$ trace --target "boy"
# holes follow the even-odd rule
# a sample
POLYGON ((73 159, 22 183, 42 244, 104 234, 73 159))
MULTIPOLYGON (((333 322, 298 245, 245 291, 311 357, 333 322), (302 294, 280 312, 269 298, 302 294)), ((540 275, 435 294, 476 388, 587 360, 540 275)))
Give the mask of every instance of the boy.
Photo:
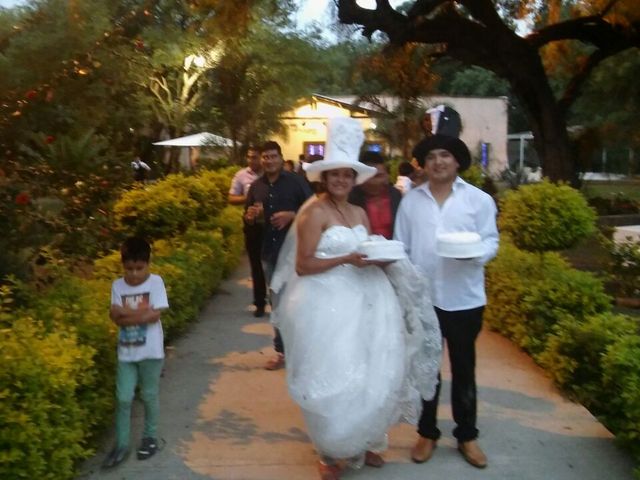
POLYGON ((156 430, 159 410, 159 383, 164 357, 163 332, 160 320, 160 311, 169 307, 162 277, 149 272, 151 247, 144 239, 132 237, 126 240, 121 247, 121 259, 125 275, 112 283, 110 318, 119 326, 118 347, 118 361, 116 381, 117 406, 116 411, 116 445, 103 462, 103 468, 112 468, 124 461, 129 453, 131 407, 136 387, 139 383, 145 412, 144 430, 142 442, 137 452, 137 458, 142 461, 154 455, 158 449, 156 430))

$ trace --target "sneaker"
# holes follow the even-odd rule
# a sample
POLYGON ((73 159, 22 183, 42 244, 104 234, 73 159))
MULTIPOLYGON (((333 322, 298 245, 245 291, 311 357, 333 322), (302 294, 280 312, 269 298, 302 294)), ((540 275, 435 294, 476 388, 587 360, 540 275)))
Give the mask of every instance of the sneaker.
POLYGON ((126 460, 130 452, 129 447, 114 447, 104 460, 102 464, 102 469, 110 469, 115 467, 121 463, 126 460))
POLYGON ((137 451, 137 456, 138 460, 145 460, 153 456, 158 450, 158 443, 156 439, 148 437, 143 438, 140 446, 137 451))
POLYGON ((254 316, 255 317, 260 318, 265 316, 265 306, 257 306, 253 314, 254 316))
POLYGON ((271 371, 282 369, 285 365, 285 358, 284 354, 280 353, 276 353, 276 355, 269 360, 266 364, 264 368, 271 371))

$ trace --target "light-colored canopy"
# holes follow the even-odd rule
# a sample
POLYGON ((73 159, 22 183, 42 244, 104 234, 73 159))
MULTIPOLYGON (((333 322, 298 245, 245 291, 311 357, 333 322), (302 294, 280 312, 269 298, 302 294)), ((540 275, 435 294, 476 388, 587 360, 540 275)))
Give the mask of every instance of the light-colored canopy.
POLYGON ((162 141, 154 142, 153 145, 165 146, 186 147, 192 146, 197 147, 205 147, 209 146, 216 147, 229 147, 233 146, 233 142, 230 139, 206 132, 190 135, 162 141))

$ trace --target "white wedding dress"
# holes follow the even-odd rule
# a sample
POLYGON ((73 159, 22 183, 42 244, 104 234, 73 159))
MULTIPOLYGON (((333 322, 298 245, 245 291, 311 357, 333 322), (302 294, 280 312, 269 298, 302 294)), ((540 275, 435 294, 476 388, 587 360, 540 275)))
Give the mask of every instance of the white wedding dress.
MULTIPOLYGON (((366 450, 380 451, 386 447, 386 430, 401 418, 415 424, 419 416, 420 396, 431 398, 434 392, 440 357, 441 341, 440 334, 424 283, 408 260, 396 262, 383 269, 377 266, 360 268, 350 265, 342 265, 319 274, 298 276, 293 269, 295 254, 295 233, 283 249, 272 283, 277 299, 272 319, 281 331, 285 345, 288 387, 291 397, 301 407, 309 435, 320 455, 325 458, 361 458, 366 450)), ((366 228, 361 225, 352 228, 336 225, 323 232, 315 255, 320 258, 339 256, 355 251, 357 245, 368 238, 366 228)))

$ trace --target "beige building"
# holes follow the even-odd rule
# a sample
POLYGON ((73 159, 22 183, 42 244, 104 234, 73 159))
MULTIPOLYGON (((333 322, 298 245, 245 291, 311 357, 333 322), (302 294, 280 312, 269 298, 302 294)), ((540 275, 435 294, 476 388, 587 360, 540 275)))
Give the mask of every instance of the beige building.
MULTIPOLYGON (((323 155, 326 136, 326 122, 329 118, 348 116, 360 119, 366 134, 367 148, 379 150, 387 156, 400 155, 399 151, 392 150, 388 143, 376 133, 377 122, 398 104, 397 98, 386 96, 378 97, 380 105, 357 103, 357 96, 326 96, 314 93, 310 99, 301 101, 296 108, 282 117, 287 131, 282 137, 276 139, 282 146, 284 158, 297 160, 301 154, 307 155, 318 154, 323 155)), ((497 175, 507 167, 507 123, 508 103, 506 97, 465 97, 431 96, 420 100, 425 109, 442 104, 450 106, 460 114, 462 122, 462 131, 460 136, 468 146, 474 158, 479 161, 483 160, 490 175, 497 175)))

